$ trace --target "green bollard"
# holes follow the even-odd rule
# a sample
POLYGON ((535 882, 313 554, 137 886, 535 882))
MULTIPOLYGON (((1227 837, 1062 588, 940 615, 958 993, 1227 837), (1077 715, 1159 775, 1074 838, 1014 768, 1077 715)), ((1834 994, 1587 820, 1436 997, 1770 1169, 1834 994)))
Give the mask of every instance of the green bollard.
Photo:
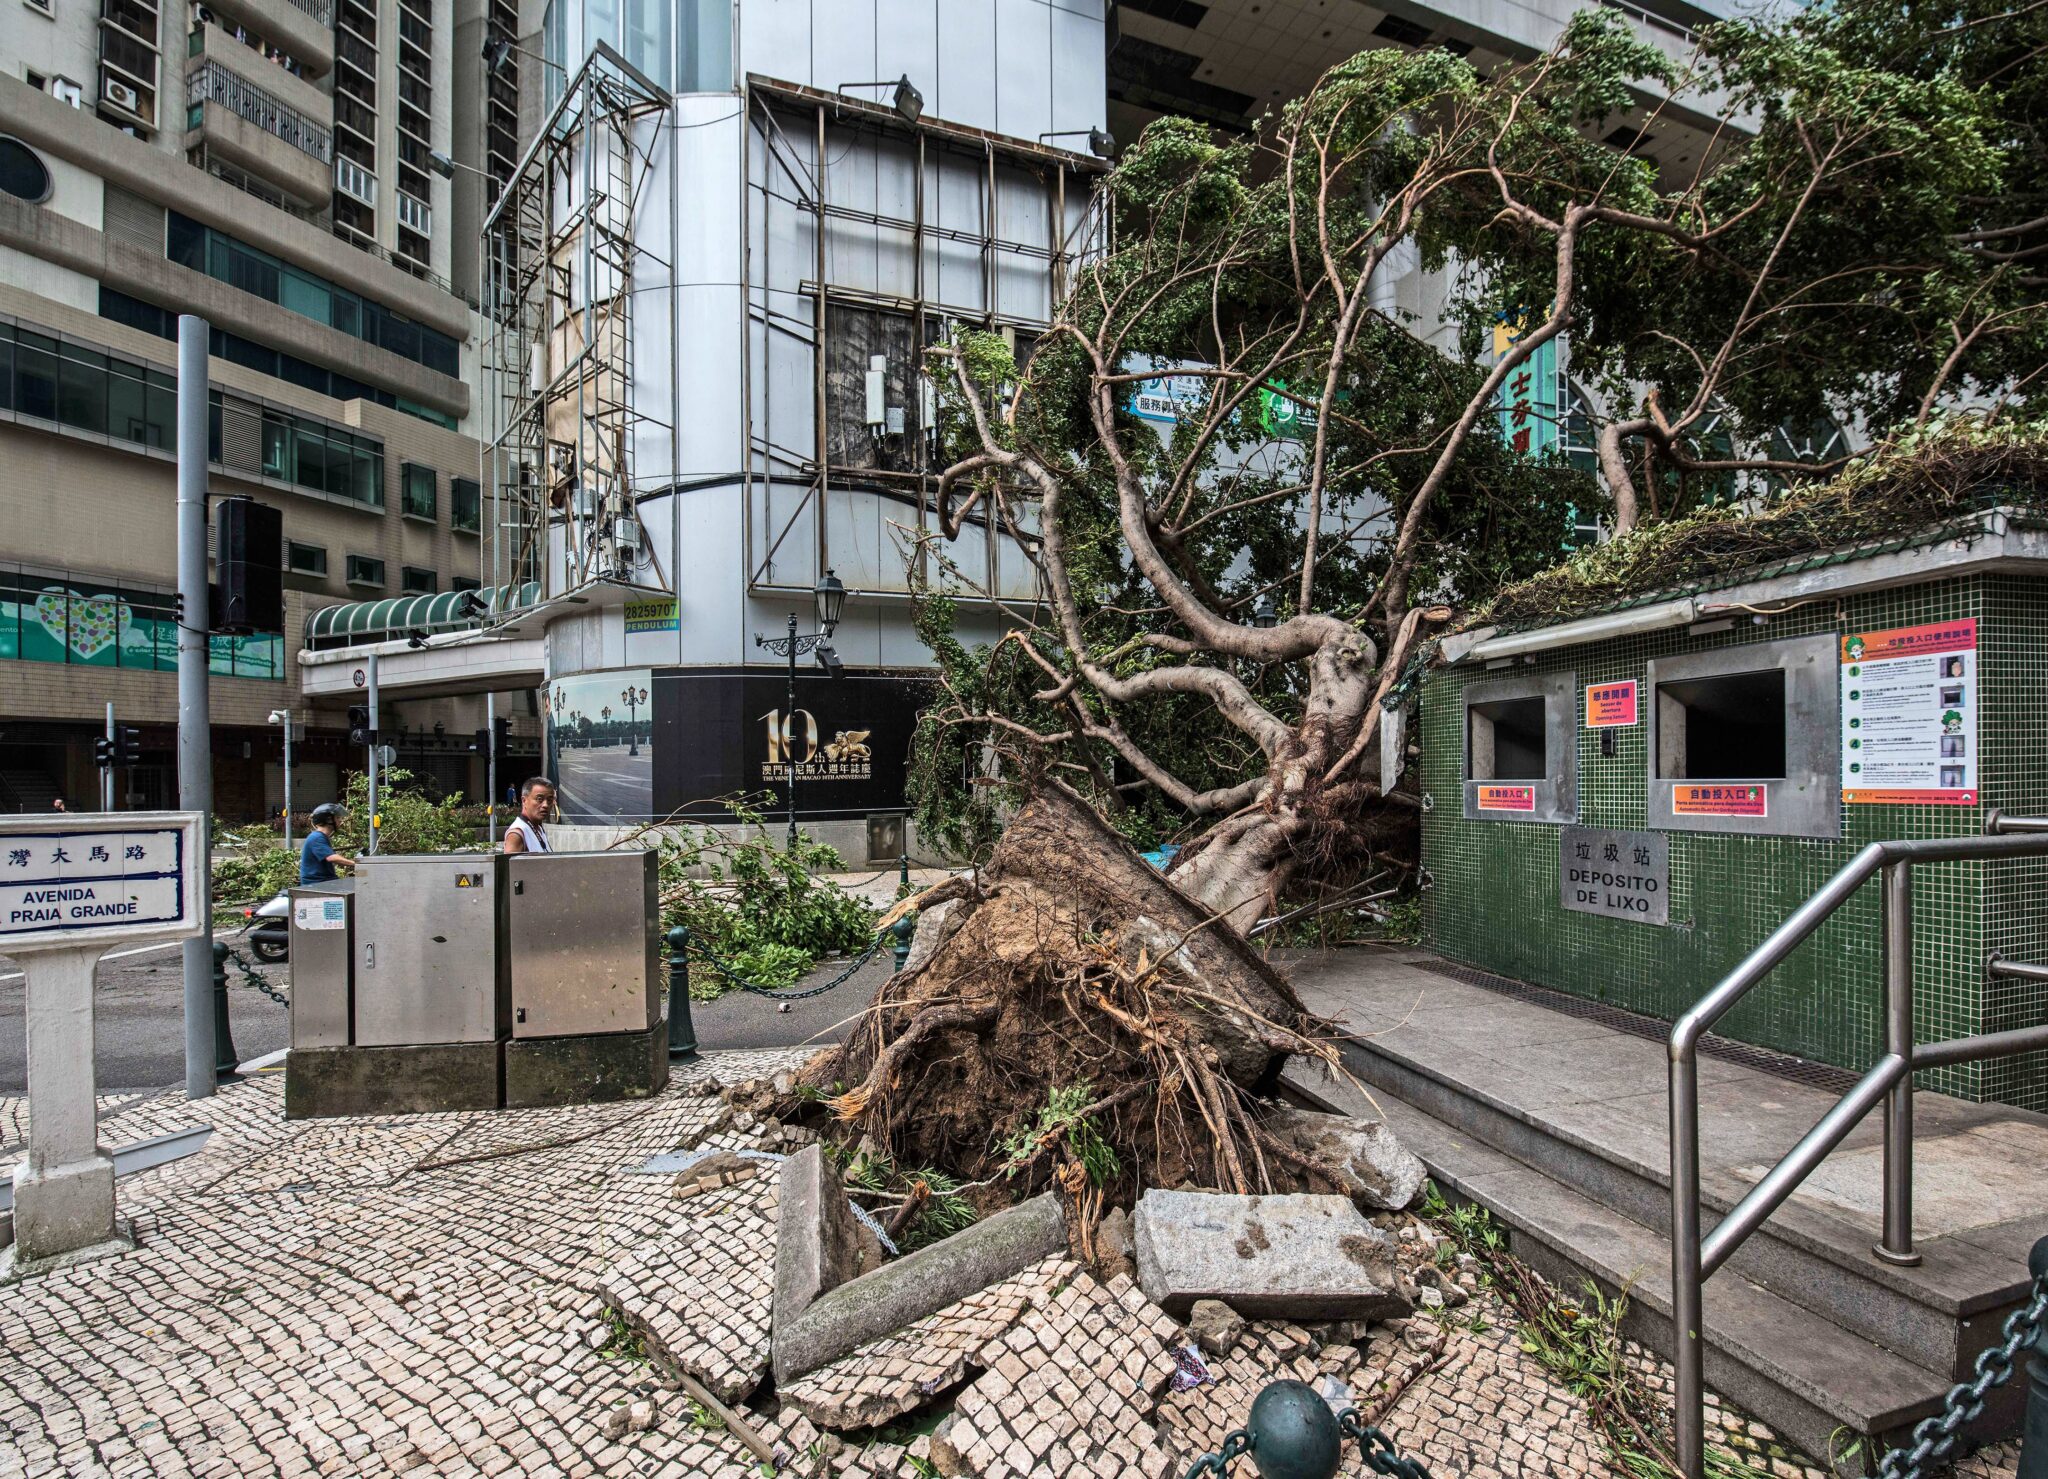
POLYGON ((890 932, 894 938, 893 955, 895 973, 900 973, 906 968, 916 928, 914 914, 906 914, 893 925, 890 932))
POLYGON ((899 896, 906 895, 910 887, 910 860, 906 849, 899 857, 899 896))
POLYGON ((1342 1437, 1337 1419, 1324 1399, 1303 1382, 1284 1378, 1267 1385, 1254 1400, 1246 1425, 1251 1439, 1250 1455, 1262 1479, 1332 1479, 1342 1459, 1342 1437))
POLYGON ((687 954, 688 927, 680 924, 668 931, 667 940, 670 952, 670 976, 668 1018, 668 1048, 671 1061, 694 1058, 698 1049, 690 1008, 687 954))
POLYGON ((214 1031, 216 1043, 216 1081, 226 1081, 236 1077, 240 1059, 231 1036, 226 969, 229 947, 223 942, 216 940, 212 943, 213 966, 214 1031))
MULTIPOLYGON (((2048 1479, 2048 1321, 2044 1321, 2025 1348, 2030 1348, 2029 1385, 2016 1479, 2048 1479)), ((2028 1261, 2036 1292, 2048 1288, 2048 1236, 2033 1245, 2028 1261)))

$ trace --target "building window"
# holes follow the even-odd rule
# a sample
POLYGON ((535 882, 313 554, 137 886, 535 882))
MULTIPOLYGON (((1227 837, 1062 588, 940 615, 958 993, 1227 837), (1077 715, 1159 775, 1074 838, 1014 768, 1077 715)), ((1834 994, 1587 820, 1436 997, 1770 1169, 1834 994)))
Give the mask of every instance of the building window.
POLYGON ((476 533, 480 531, 480 486, 476 479, 456 477, 451 479, 450 526, 457 531, 476 533))
POLYGON ((52 176, 47 166, 37 154, 19 140, 10 136, 0 135, 0 191, 34 204, 45 202, 52 192, 52 176))
POLYGON ((459 343, 453 337, 412 321, 382 305, 297 268, 172 210, 168 215, 166 258, 452 378, 460 374, 459 343))
POLYGON ((432 569, 402 565, 401 578, 401 593, 408 595, 436 595, 438 588, 438 574, 432 569))
MULTIPOLYGON (((210 333, 209 350, 212 355, 339 401, 364 399, 452 430, 458 425, 452 416, 292 356, 215 328, 210 333)), ((177 314, 103 286, 99 294, 99 316, 175 342, 177 314)))
POLYGON ((475 578, 459 576, 451 577, 450 587, 452 592, 476 591, 481 589, 481 582, 475 578))
POLYGON ((1669 779, 1784 779, 1786 760, 1786 687, 1784 670, 1775 667, 1762 671, 1724 674, 1687 681, 1661 683, 1657 689, 1658 775, 1669 779))
POLYGON ((1576 684, 1575 674, 1564 673, 1475 681, 1465 691, 1464 816, 1470 820, 1570 823, 1577 817, 1576 684))
POLYGON ((404 517, 432 522, 437 519, 437 473, 429 466, 409 462, 402 465, 402 513, 404 517))
POLYGON ((381 588, 386 586, 385 563, 382 559, 352 554, 347 557, 346 575, 348 585, 381 588))
POLYGON ((322 577, 327 576, 329 569, 327 551, 323 546, 313 545, 287 540, 287 569, 293 573, 322 577))
POLYGON ((218 392, 210 395, 209 459, 233 470, 255 473, 313 491, 334 495, 373 508, 384 507, 384 450, 381 442, 323 423, 270 408, 255 409, 226 405, 218 392))

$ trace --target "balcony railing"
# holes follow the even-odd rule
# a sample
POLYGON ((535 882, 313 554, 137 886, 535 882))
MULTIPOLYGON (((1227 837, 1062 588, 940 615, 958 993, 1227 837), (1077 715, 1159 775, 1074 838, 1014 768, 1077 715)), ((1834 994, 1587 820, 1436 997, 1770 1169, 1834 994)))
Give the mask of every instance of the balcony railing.
POLYGON ((211 101, 325 164, 333 158, 331 133, 215 61, 208 61, 188 76, 188 97, 193 104, 211 101))
POLYGON ((288 2, 316 20, 323 29, 332 29, 334 14, 333 0, 288 0, 288 2))

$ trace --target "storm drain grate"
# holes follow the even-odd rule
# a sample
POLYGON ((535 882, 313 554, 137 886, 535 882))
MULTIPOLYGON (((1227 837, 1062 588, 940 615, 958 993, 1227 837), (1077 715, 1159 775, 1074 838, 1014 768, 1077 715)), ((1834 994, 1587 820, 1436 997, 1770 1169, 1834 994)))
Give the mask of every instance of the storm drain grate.
MULTIPOLYGON (((1668 1042, 1671 1023, 1604 1003, 1594 1002, 1447 961, 1415 961, 1420 968, 1466 984, 1576 1018, 1592 1021, 1620 1032, 1649 1041, 1668 1042)), ((1699 1052, 1704 1056, 1750 1068, 1794 1083, 1843 1094, 1859 1082, 1858 1076, 1845 1070, 1707 1033, 1700 1041, 1699 1052)))

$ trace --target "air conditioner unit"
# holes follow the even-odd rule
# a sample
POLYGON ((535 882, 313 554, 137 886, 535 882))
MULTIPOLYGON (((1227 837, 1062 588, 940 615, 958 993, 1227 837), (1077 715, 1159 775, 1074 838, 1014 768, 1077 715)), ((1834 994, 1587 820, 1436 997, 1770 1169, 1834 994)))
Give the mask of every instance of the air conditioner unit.
POLYGON ((139 97, 133 87, 114 79, 108 78, 103 80, 102 91, 105 100, 131 112, 139 112, 139 97))

